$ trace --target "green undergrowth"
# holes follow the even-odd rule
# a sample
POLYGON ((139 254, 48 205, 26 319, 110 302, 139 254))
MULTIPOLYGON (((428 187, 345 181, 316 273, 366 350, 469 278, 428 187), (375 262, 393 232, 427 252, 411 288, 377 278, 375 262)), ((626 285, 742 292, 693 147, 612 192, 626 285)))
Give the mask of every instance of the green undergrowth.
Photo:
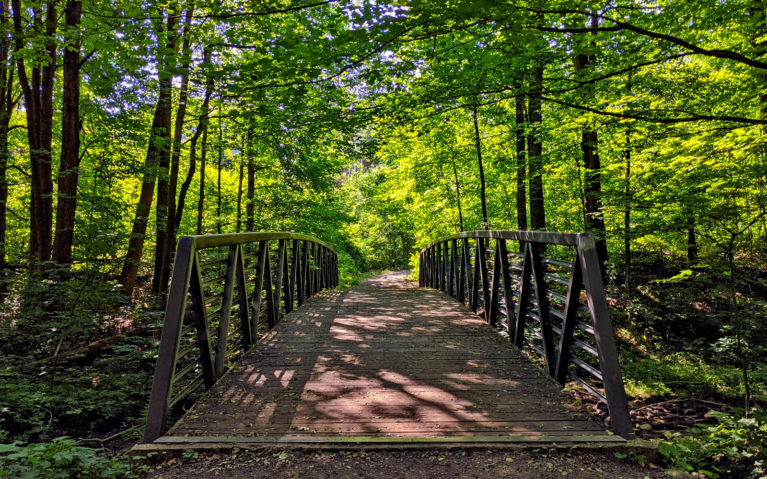
POLYGON ((22 374, 14 366, 5 366, 0 372, 0 430, 5 431, 10 438, 28 441, 38 440, 60 435, 72 435, 80 437, 103 435, 129 427, 140 417, 148 401, 154 350, 153 339, 131 338, 126 343, 112 347, 109 354, 103 356, 90 365, 59 368, 48 366, 37 368, 31 373, 22 374))
POLYGON ((711 412, 711 416, 717 420, 716 424, 697 425, 685 433, 675 432, 666 432, 666 438, 659 443, 658 450, 666 459, 671 467, 700 476, 716 478, 767 478, 767 411, 753 409, 747 418, 742 409, 735 409, 730 414, 711 412))
MULTIPOLYGON (((623 362, 622 369, 627 394, 631 397, 639 399, 646 399, 671 396, 698 396, 708 393, 724 398, 735 399, 742 397, 745 391, 741 370, 737 366, 724 364, 714 364, 689 353, 681 352, 672 354, 665 358, 639 358, 623 362)), ((750 383, 755 399, 765 401, 767 388, 767 365, 762 363, 757 365, 750 372, 750 383)))
POLYGON ((713 259, 711 265, 687 265, 683 261, 647 256, 636 267, 635 279, 639 284, 627 294, 619 278, 613 277, 607 292, 616 329, 621 358, 621 364, 628 395, 640 399, 710 395, 735 404, 745 393, 743 366, 747 367, 750 387, 754 400, 767 401, 767 302, 759 283, 751 279, 760 276, 759 265, 747 262, 740 265, 742 272, 735 281, 737 305, 733 309, 732 290, 728 271, 713 259))
POLYGON ((18 479, 23 478, 35 479, 39 478, 52 479, 91 479, 130 478, 135 477, 132 466, 123 461, 119 456, 110 457, 93 449, 81 446, 74 440, 64 437, 60 437, 46 443, 35 443, 24 445, 19 443, 5 444, 0 444, 0 478, 18 479))

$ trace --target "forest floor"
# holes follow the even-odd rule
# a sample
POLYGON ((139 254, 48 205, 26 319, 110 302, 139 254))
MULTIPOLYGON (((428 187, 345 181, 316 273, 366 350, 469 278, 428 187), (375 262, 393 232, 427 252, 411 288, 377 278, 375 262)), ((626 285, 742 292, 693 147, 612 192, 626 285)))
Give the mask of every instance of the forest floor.
POLYGON ((194 477, 225 477, 229 479, 250 478, 388 478, 515 478, 646 478, 669 477, 666 471, 653 465, 642 466, 627 459, 618 459, 612 452, 584 451, 577 448, 553 449, 538 447, 533 448, 475 449, 435 449, 328 451, 304 450, 283 450, 236 451, 226 454, 219 453, 209 454, 187 452, 184 457, 169 460, 148 473, 147 477, 170 479, 194 477))

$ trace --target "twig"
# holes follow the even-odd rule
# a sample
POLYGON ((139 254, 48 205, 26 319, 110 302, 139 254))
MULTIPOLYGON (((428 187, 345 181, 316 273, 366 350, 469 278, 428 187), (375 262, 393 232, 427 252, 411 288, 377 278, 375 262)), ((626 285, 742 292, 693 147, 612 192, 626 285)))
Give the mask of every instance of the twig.
POLYGON ((97 442, 103 444, 112 440, 116 439, 121 436, 139 427, 141 424, 136 424, 130 428, 119 432, 105 438, 91 438, 79 439, 78 442, 97 442))

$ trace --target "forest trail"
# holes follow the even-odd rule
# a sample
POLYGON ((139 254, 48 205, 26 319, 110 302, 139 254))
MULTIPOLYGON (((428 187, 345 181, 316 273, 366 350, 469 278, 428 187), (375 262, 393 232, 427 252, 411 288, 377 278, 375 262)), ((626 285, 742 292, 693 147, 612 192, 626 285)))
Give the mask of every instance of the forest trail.
POLYGON ((429 442, 450 443, 562 442, 617 443, 625 441, 573 409, 557 383, 481 319, 453 299, 433 289, 418 288, 406 280, 407 271, 397 271, 370 278, 353 288, 322 292, 282 320, 165 435, 154 445, 250 444, 417 443, 429 442))

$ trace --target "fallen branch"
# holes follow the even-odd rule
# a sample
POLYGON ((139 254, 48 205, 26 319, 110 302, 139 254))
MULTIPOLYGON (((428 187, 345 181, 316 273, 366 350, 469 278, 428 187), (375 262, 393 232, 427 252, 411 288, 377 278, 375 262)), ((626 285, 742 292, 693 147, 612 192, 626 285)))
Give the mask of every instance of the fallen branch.
POLYGON ((84 346, 65 352, 61 355, 55 354, 51 357, 19 365, 19 371, 24 372, 28 372, 34 369, 42 366, 55 364, 57 365, 80 364, 80 365, 89 364, 104 351, 110 347, 122 343, 126 334, 144 336, 150 333, 154 333, 157 329, 156 327, 143 327, 131 330, 127 332, 111 336, 94 341, 84 346))
POLYGON ((137 424, 129 428, 119 432, 105 438, 87 438, 79 439, 78 442, 97 442, 101 444, 111 441, 118 438, 127 433, 138 428, 142 424, 137 424))

